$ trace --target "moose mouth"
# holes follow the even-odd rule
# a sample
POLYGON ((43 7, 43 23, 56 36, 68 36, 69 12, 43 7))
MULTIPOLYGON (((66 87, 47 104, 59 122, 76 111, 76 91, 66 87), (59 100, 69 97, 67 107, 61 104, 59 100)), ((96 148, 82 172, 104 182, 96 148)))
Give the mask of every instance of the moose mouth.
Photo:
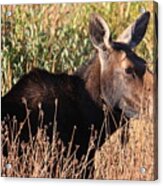
POLYGON ((139 117, 139 113, 133 110, 129 109, 130 110, 125 110, 124 112, 126 116, 126 117, 131 118, 137 119, 139 117))
POLYGON ((137 119, 139 117, 139 113, 137 109, 136 111, 133 107, 129 106, 125 106, 122 104, 118 104, 113 108, 116 110, 121 110, 122 114, 124 114, 129 120, 130 118, 137 119))

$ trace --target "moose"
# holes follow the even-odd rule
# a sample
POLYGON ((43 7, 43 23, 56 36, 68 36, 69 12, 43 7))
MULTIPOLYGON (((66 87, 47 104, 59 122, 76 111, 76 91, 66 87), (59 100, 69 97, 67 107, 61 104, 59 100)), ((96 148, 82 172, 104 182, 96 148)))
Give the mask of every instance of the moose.
MULTIPOLYGON (((47 126, 47 134, 52 141, 52 135, 55 111, 56 113, 57 130, 66 148, 70 141, 74 127, 76 127, 74 139, 74 144, 79 146, 76 157, 79 161, 82 156, 86 154, 92 126, 97 133, 97 138, 101 136, 99 147, 104 143, 106 136, 106 131, 102 127, 105 117, 104 104, 109 112, 109 130, 110 134, 116 131, 117 127, 120 127, 119 123, 122 114, 128 119, 139 116, 141 112, 144 99, 144 92, 146 92, 149 105, 148 110, 152 114, 153 87, 153 74, 148 70, 146 61, 137 55, 133 50, 142 40, 146 32, 150 16, 150 12, 145 12, 133 23, 114 41, 111 36, 109 28, 105 20, 99 14, 91 14, 90 18, 89 29, 90 39, 95 50, 95 54, 92 59, 80 67, 71 75, 63 73, 54 74, 41 69, 36 68, 23 76, 1 100, 2 106, 2 121, 6 119, 9 115, 11 120, 15 116, 19 122, 23 121, 26 116, 26 109, 29 108, 30 125, 32 136, 35 136, 38 128, 39 104, 44 113, 43 124, 47 126), (55 105, 57 99, 57 107, 55 105), (23 103, 26 99, 26 104, 23 103), (117 126, 114 125, 116 121, 117 126)), ((27 121, 22 129, 19 140, 29 142, 29 131, 27 121)), ((97 147, 97 143, 95 143, 95 147, 89 158, 93 158, 97 147)), ((7 157, 7 149, 3 152, 7 157)))

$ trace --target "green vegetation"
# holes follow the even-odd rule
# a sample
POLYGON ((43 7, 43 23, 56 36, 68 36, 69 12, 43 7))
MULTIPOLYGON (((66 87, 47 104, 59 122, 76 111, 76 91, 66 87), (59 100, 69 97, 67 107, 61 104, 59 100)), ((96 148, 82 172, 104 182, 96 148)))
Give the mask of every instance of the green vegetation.
MULTIPOLYGON (((95 12, 103 16, 108 23, 112 32, 113 38, 115 38, 119 34, 140 15, 140 10, 143 6, 147 10, 153 12, 153 3, 144 2, 126 3, 120 2, 122 3, 107 3, 75 4, 65 4, 43 5, 32 5, 2 6, 1 28, 2 32, 1 47, 2 47, 1 54, 2 80, 2 95, 4 95, 18 80, 23 74, 29 71, 34 67, 44 68, 52 72, 66 72, 71 73, 81 64, 90 59, 94 52, 89 38, 88 31, 89 18, 90 14, 95 12), (11 15, 7 12, 11 11, 11 15)), ((136 49, 139 54, 150 62, 154 61, 153 36, 153 16, 152 14, 149 27, 146 36, 137 49, 136 49)))

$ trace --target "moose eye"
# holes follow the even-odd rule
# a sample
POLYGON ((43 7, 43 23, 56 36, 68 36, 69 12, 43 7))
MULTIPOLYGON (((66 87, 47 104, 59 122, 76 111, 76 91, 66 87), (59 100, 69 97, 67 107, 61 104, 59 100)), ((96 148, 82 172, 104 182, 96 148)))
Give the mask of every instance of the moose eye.
POLYGON ((125 71, 127 74, 133 74, 133 68, 129 67, 130 68, 126 68, 125 71))
POLYGON ((137 78, 136 77, 136 74, 133 68, 130 67, 125 69, 126 74, 131 75, 132 75, 133 79, 137 78))

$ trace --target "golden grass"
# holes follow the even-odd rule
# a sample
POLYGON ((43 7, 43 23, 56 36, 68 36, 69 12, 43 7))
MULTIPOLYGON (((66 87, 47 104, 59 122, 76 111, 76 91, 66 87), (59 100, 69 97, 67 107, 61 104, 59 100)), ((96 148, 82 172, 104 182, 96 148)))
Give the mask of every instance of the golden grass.
MULTIPOLYGON (((155 158, 154 128, 153 123, 147 119, 143 119, 141 120, 133 120, 128 124, 119 129, 112 135, 109 138, 100 149, 96 153, 94 162, 95 166, 95 172, 90 172, 89 179, 108 179, 147 180, 155 180, 157 177, 157 170, 155 158), (141 168, 145 168, 145 173, 141 173, 141 168)), ((5 143, 8 143, 8 148, 9 154, 7 158, 2 155, 2 160, 1 164, 2 168, 2 176, 9 177, 54 178, 69 178, 78 179, 85 178, 86 174, 86 169, 90 162, 87 162, 87 157, 92 147, 90 144, 87 155, 79 163, 75 156, 78 149, 78 146, 74 152, 70 153, 73 140, 70 142, 69 149, 66 150, 62 142, 58 137, 58 134, 55 134, 55 139, 51 145, 46 134, 46 128, 39 128, 36 136, 28 143, 19 143, 19 137, 17 137, 10 142, 8 137, 9 131, 5 124, 2 121, 2 150, 5 143), (20 157, 18 154, 18 150, 20 144, 23 153, 20 157)), ((89 138, 92 140, 92 145, 95 138, 89 138)))
MULTIPOLYGON (((49 143, 48 138, 46 134, 46 128, 43 129, 39 128, 36 137, 33 137, 32 141, 28 143, 19 143, 19 138, 15 143, 14 140, 11 143, 8 137, 8 130, 5 125, 2 125, 2 130, 4 135, 2 135, 2 150, 5 143, 8 143, 8 157, 2 156, 2 160, 1 164, 2 168, 2 172, 1 173, 3 177, 20 177, 43 178, 71 178, 75 179, 80 178, 85 178, 86 170, 87 167, 90 162, 87 162, 87 157, 91 148, 90 146, 87 154, 79 163, 76 157, 76 153, 78 149, 77 146, 74 152, 70 153, 71 149, 71 141, 68 149, 65 148, 61 140, 59 140, 56 133, 56 138, 53 143, 49 143), (23 152, 21 156, 18 155, 19 146, 23 152)), ((90 179, 92 176, 90 172, 90 179)))
POLYGON ((115 179, 136 180, 155 180, 157 176, 156 164, 155 157, 156 157, 154 135, 154 123, 144 119, 140 120, 135 120, 131 121, 129 125, 117 130, 103 146, 101 150, 96 153, 95 162, 95 179, 112 179, 117 180, 115 179), (145 173, 141 172, 142 168, 145 168, 145 173))

